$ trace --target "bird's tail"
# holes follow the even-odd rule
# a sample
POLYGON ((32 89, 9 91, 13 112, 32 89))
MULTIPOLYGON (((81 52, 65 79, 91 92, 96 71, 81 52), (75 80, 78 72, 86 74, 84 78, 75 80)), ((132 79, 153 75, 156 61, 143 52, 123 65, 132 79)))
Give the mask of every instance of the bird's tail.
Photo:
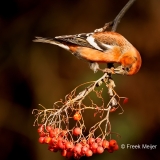
POLYGON ((69 50, 69 47, 66 45, 54 39, 45 38, 41 37, 34 37, 36 38, 32 41, 35 42, 47 43, 51 44, 56 45, 67 50, 69 50))

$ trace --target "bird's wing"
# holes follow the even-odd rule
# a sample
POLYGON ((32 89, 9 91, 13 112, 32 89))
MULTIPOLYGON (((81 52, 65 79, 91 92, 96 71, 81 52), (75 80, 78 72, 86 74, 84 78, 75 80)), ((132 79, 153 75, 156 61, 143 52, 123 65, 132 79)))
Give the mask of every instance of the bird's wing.
POLYGON ((115 47, 119 47, 123 50, 125 45, 126 48, 126 46, 130 47, 131 45, 123 36, 118 33, 114 32, 98 32, 94 34, 93 33, 93 37, 98 46, 104 50, 111 49, 115 47))
POLYGON ((53 39, 49 38, 38 37, 34 37, 36 38, 32 41, 35 42, 48 43, 56 45, 63 48, 67 50, 69 50, 69 47, 67 45, 60 42, 52 38, 53 39))
POLYGON ((123 46, 124 41, 123 43, 122 39, 124 39, 124 37, 122 38, 123 37, 119 34, 114 32, 99 32, 95 33, 94 32, 90 33, 84 33, 73 35, 68 35, 58 36, 52 39, 45 38, 39 37, 35 37, 37 38, 33 41, 38 42, 49 43, 57 45, 61 47, 64 48, 64 46, 62 47, 61 44, 66 46, 68 45, 72 45, 72 44, 84 47, 86 47, 98 50, 104 52, 109 50, 116 46, 123 46))
POLYGON ((83 33, 74 35, 70 35, 60 36, 55 37, 56 40, 60 42, 63 42, 75 44, 81 46, 90 48, 98 50, 103 52, 104 51, 112 49, 114 46, 115 45, 116 45, 114 41, 117 39, 113 38, 112 34, 109 34, 112 32, 103 32, 97 33, 91 32, 93 33, 83 33))
POLYGON ((91 48, 95 49, 96 48, 93 46, 87 41, 87 37, 90 36, 88 35, 93 33, 80 33, 82 34, 70 35, 66 35, 54 37, 56 38, 54 39, 62 43, 65 42, 65 43, 74 44, 79 46, 91 48))

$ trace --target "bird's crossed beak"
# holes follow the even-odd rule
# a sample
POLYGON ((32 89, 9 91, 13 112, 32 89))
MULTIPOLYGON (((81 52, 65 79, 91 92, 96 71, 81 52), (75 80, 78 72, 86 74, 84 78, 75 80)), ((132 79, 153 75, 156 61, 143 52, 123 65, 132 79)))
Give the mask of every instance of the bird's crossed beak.
POLYGON ((115 67, 114 71, 117 75, 118 74, 124 75, 128 73, 127 72, 121 64, 120 67, 119 65, 116 69, 115 67))

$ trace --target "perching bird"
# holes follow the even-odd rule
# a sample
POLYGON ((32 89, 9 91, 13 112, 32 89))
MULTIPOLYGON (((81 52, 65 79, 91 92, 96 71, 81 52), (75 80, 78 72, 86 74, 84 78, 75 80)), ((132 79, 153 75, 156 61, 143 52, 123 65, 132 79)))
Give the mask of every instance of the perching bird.
POLYGON ((65 49, 69 51, 78 58, 83 59, 88 61, 90 65, 90 67, 95 73, 99 68, 98 62, 99 63, 118 63, 121 65, 114 69, 114 73, 127 75, 131 75, 136 74, 139 70, 141 66, 141 57, 139 53, 133 45, 129 42, 121 35, 115 32, 111 32, 105 31, 107 32, 99 32, 85 33, 73 35, 70 35, 58 36, 52 39, 42 38, 43 37, 38 37, 37 36, 35 40, 32 41, 37 42, 48 43, 56 45, 65 49))

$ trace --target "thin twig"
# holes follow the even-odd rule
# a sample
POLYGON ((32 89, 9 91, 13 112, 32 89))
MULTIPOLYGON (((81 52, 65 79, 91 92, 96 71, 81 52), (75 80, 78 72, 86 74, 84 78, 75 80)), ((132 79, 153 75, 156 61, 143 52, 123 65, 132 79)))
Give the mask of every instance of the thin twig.
POLYGON ((113 22, 113 26, 111 30, 114 31, 116 31, 117 27, 120 22, 121 19, 127 11, 136 0, 129 0, 128 2, 122 9, 116 17, 113 22))
POLYGON ((103 32, 110 28, 111 26, 111 31, 115 32, 119 23, 120 23, 120 21, 124 15, 131 6, 136 0, 129 0, 128 2, 122 9, 118 14, 114 20, 110 22, 106 23, 105 24, 102 28, 96 29, 95 28, 94 32, 103 32))

